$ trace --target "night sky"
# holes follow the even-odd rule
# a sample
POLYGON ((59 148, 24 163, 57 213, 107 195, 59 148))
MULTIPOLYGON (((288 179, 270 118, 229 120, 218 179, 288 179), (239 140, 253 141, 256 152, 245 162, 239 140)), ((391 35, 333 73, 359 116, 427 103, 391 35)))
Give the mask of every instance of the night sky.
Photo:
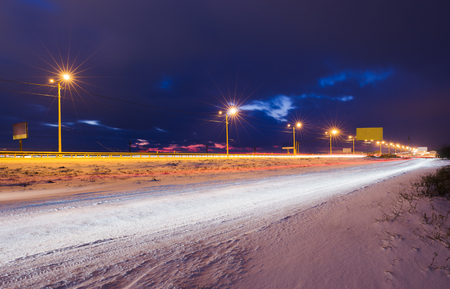
POLYGON ((296 136, 301 141, 300 152, 326 152, 329 139, 323 139, 325 131, 333 125, 340 130, 340 139, 334 142, 335 148, 352 147, 345 139, 359 127, 384 127, 384 140, 408 144, 408 135, 412 146, 425 146, 433 150, 450 143, 450 1, 267 1, 263 0, 155 1, 92 1, 8 0, 0 2, 0 150, 18 150, 19 144, 12 139, 12 124, 28 121, 29 138, 23 141, 24 150, 57 151, 57 89, 33 84, 49 84, 49 78, 59 78, 58 66, 74 72, 73 81, 62 90, 62 137, 63 151, 128 151, 130 139, 133 151, 204 151, 207 144, 210 152, 224 152, 225 136, 224 117, 218 117, 218 112, 233 104, 239 106, 239 114, 230 122, 230 145, 235 152, 279 152, 283 143, 292 141, 292 131, 286 125, 300 120, 304 125, 296 136))

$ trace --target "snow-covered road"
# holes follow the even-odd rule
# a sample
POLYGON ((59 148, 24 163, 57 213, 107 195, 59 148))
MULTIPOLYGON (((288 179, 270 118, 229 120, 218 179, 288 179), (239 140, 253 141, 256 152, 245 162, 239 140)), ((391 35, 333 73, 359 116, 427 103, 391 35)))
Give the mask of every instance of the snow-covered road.
MULTIPOLYGON (((92 272, 143 253, 143 243, 155 250, 187 238, 191 244, 203 240, 213 240, 212 236, 224 235, 226 239, 237 233, 261 228, 268 222, 274 222, 299 210, 306 209, 319 204, 330 197, 349 193, 360 188, 409 171, 434 165, 434 160, 416 159, 407 161, 385 162, 363 166, 328 170, 320 172, 236 182, 214 182, 198 185, 154 187, 150 190, 124 192, 119 194, 96 196, 85 194, 49 203, 10 205, 0 209, 0 253, 0 276, 4 287, 11 286, 21 278, 24 285, 47 285, 48 275, 50 271, 54 282, 69 278, 75 267, 81 270, 80 264, 89 261, 96 265, 86 270, 87 263, 82 266, 86 272, 92 272), (47 262, 57 262, 59 269, 49 269, 47 262), (100 258, 101 262, 92 260, 100 258), (67 265, 72 269, 64 269, 67 265)), ((104 273, 89 275, 102 284, 99 278, 106 278, 104 273)))

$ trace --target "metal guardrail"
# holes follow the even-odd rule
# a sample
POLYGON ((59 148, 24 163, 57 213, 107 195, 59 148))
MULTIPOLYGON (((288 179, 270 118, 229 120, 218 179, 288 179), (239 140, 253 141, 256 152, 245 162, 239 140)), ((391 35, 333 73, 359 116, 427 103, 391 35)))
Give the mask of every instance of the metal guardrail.
POLYGON ((133 153, 115 152, 48 152, 26 151, 4 151, 0 153, 0 159, 25 158, 30 159, 91 159, 95 158, 100 159, 160 159, 179 158, 181 159, 192 158, 264 158, 268 157, 289 158, 297 157, 298 158, 338 157, 363 157, 366 155, 349 155, 345 154, 327 155, 301 155, 268 153, 230 154, 227 157, 227 154, 208 153, 182 153, 178 152, 170 153, 153 153, 137 152, 133 153))
MULTIPOLYGON (((227 154, 207 153, 182 153, 178 152, 170 153, 154 153, 136 152, 132 153, 118 152, 61 152, 63 153, 55 152, 39 152, 25 151, 21 152, 17 151, 5 151, 0 153, 0 159, 3 158, 58 158, 87 159, 91 158, 126 159, 139 159, 162 158, 226 158, 227 154)), ((261 154, 229 154, 228 157, 266 157, 271 156, 288 157, 293 157, 293 155, 261 154)))

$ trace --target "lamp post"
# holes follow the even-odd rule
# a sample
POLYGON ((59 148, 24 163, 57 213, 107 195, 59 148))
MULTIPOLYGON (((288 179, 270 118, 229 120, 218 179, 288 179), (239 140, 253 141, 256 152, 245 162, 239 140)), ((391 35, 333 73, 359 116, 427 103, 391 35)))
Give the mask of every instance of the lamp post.
MULTIPOLYGON (((228 123, 228 118, 229 114, 231 116, 237 113, 237 108, 233 107, 232 107, 225 113, 226 121, 226 145, 227 157, 229 154, 229 149, 228 132, 228 127, 229 121, 228 123)), ((224 113, 221 111, 219 111, 219 115, 221 115, 224 113)))
POLYGON ((382 144, 386 143, 383 141, 377 141, 377 144, 381 145, 380 146, 380 158, 382 155, 382 144))
MULTIPOLYGON (((68 74, 63 74, 61 79, 57 82, 58 92, 58 152, 61 153, 62 151, 62 147, 61 128, 61 82, 64 81, 69 81, 70 79, 70 75, 68 74)), ((50 83, 54 83, 55 81, 54 79, 50 79, 50 83)))
MULTIPOLYGON (((293 133, 293 155, 296 155, 297 151, 296 146, 295 135, 295 131, 296 127, 299 128, 303 125, 299 122, 298 122, 294 125, 292 125, 293 133)), ((288 127, 291 127, 290 123, 289 125, 288 123, 288 127)))
MULTIPOLYGON (((339 131, 335 129, 333 129, 329 132, 330 140, 330 155, 332 155, 332 136, 338 134, 339 131)), ((328 134, 328 132, 325 133, 328 134)))
POLYGON ((353 143, 353 152, 352 150, 353 154, 352 152, 353 156, 355 153, 355 137, 351 136, 349 136, 349 139, 352 139, 353 143))

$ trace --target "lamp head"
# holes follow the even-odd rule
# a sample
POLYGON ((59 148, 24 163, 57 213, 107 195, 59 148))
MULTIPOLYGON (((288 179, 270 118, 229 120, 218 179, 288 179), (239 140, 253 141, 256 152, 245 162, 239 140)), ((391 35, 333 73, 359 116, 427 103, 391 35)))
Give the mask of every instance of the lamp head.
POLYGON ((228 110, 228 114, 231 115, 233 115, 237 113, 237 108, 236 107, 232 107, 228 110))

